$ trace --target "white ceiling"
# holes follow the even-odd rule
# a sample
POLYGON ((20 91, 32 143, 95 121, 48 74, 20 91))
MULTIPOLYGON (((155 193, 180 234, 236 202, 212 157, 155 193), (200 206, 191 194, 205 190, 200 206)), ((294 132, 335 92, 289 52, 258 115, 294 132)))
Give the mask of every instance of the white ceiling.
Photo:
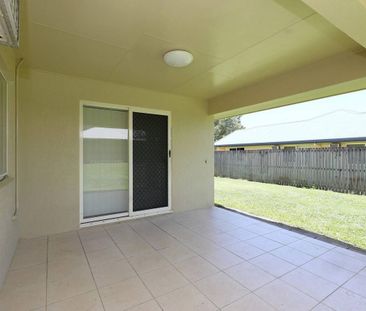
POLYGON ((347 50, 359 49, 360 46, 299 0, 106 0, 22 0, 21 39, 19 55, 25 58, 28 67, 120 83, 201 98, 210 98, 237 88, 347 50), (170 68, 162 62, 162 53, 175 48, 187 49, 194 54, 194 61, 188 68, 170 68))

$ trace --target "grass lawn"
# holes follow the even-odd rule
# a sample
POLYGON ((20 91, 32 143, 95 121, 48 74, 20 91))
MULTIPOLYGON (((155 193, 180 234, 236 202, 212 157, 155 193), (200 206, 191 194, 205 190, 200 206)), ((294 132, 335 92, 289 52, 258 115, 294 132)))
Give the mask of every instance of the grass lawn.
POLYGON ((366 196, 339 193, 328 191, 270 184, 261 183, 242 180, 215 177, 215 203, 222 205, 228 208, 234 208, 258 216, 267 218, 279 222, 311 231, 346 242, 359 247, 366 249, 366 196))

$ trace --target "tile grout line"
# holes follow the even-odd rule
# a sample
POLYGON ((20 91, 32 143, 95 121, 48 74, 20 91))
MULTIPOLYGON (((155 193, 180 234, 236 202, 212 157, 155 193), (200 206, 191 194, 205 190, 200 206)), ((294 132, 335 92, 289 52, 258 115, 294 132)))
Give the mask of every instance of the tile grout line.
MULTIPOLYGON (((106 311, 104 304, 104 303, 100 294, 99 289, 96 282, 94 275, 92 271, 92 269, 87 255, 83 244, 80 235, 80 230, 77 230, 78 239, 80 243, 84 253, 84 255, 86 259, 91 275, 93 279, 94 284, 100 300, 102 305, 103 310, 106 311)), ((103 229, 104 231, 104 228, 103 229)))
MULTIPOLYGON (((121 253, 125 258, 131 268, 136 274, 136 275, 141 282, 149 293, 151 295, 152 299, 142 302, 134 306, 130 306, 132 307, 136 307, 145 303, 149 301, 154 300, 158 305, 161 310, 163 310, 162 306, 160 304, 157 300, 156 298, 148 287, 143 280, 135 268, 131 263, 127 256, 125 256, 125 255, 119 247, 115 240, 113 238, 108 230, 108 229, 103 228, 106 232, 114 244, 121 253)), ((128 223, 126 223, 129 228, 135 232, 136 232, 137 235, 141 237, 128 223)), ((149 245, 151 244, 149 243, 148 243, 149 245)))
MULTIPOLYGON (((243 298, 251 293, 251 290, 250 290, 239 282, 231 277, 225 273, 224 269, 222 269, 213 264, 199 254, 194 250, 188 247, 187 248, 189 249, 193 252, 199 257, 205 261, 206 261, 214 266, 218 269, 218 272, 216 272, 208 276, 199 279, 194 282, 185 277, 183 273, 176 268, 174 264, 172 264, 178 273, 182 275, 185 279, 187 279, 190 284, 202 295, 216 307, 220 310, 239 300, 243 298), (239 298, 228 304, 224 306, 220 307, 219 307, 205 294, 199 289, 195 283, 218 274, 222 273, 229 277, 231 280, 245 289, 249 292, 239 298)), ((167 232, 154 223, 150 222, 162 231, 167 233, 168 235, 174 237, 172 238, 177 239, 168 232, 167 232)), ((180 225, 196 234, 194 231, 176 222, 176 224, 180 225)), ((178 240, 178 242, 184 246, 186 246, 187 245, 178 240)))
MULTIPOLYGON (((281 246, 272 250, 268 251, 260 249, 265 252, 248 260, 243 258, 239 256, 227 249, 223 246, 216 243, 207 237, 205 236, 200 236, 199 232, 196 231, 187 226, 172 219, 171 221, 196 235, 201 238, 215 244, 216 246, 225 250, 239 257, 250 264, 254 265, 258 268, 266 272, 266 271, 254 264, 249 261, 258 257, 266 254, 270 254, 282 260, 295 266, 295 268, 288 271, 279 277, 275 276, 269 272, 269 274, 275 277, 275 279, 259 287, 253 291, 248 289, 239 282, 229 276, 224 270, 241 264, 236 264, 224 269, 222 269, 214 265, 220 272, 222 272, 229 277, 234 281, 238 283, 245 288, 249 290, 249 292, 254 294, 263 301, 261 297, 257 296, 255 292, 261 288, 271 283, 275 280, 280 280, 284 282, 289 286, 300 292, 306 296, 314 300, 319 303, 314 306, 314 307, 321 303, 325 298, 319 302, 318 301, 318 300, 299 289, 290 284, 284 280, 282 280, 282 277, 300 268, 307 263, 333 250, 337 246, 327 249, 325 252, 315 256, 310 255, 290 246, 288 244, 284 244, 275 240, 269 238, 264 235, 271 233, 270 232, 258 234, 249 230, 251 232, 258 235, 250 239, 253 239, 259 237, 263 237, 270 240, 281 244, 281 246), (303 253, 312 257, 310 260, 298 266, 294 264, 271 253, 271 252, 285 246, 286 246, 303 253)), ((187 245, 187 243, 179 240, 153 222, 149 219, 147 221, 176 240, 181 244, 185 246, 192 251, 198 256, 212 264, 212 263, 187 245)), ((333 282, 332 282, 305 269, 305 271, 326 281, 339 285, 333 282)), ((155 249, 147 240, 132 227, 130 226, 136 233, 155 249)), ((291 243, 304 240, 307 236, 299 234, 304 238, 295 238, 298 240, 291 243)), ((305 241, 314 245, 315 246, 319 246, 315 243, 312 243, 312 241, 307 240, 305 241)), ((221 230, 217 234, 222 234, 227 232, 221 230)), ((277 231, 281 229, 283 230, 290 231, 290 230, 279 228, 278 230, 274 230, 271 232, 277 231)), ((339 289, 343 284, 335 288, 335 291, 339 289)), ((245 227, 239 226, 239 228, 246 230, 245 227)), ((198 291, 199 289, 193 284, 195 283, 191 282, 198 291)), ((267 225, 265 222, 258 220, 258 221, 267 225)), ((211 276, 207 276, 199 280, 201 280, 211 276)), ((245 295, 238 299, 239 300, 246 296, 245 295)), ((220 218, 214 218, 220 221, 220 218)), ((273 227, 275 225, 267 224, 273 227)), ((241 241, 237 243, 243 242, 247 242, 239 240, 241 241)), ((206 298, 211 301, 207 296, 206 298)), ((346 270, 350 272, 355 272, 346 270)), ((202 292, 201 294, 205 296, 202 292)), ((345 283, 349 281, 347 280, 345 283)))
MULTIPOLYGON (((198 292, 216 307, 219 309, 222 309, 216 305, 212 300, 203 293, 201 291, 195 284, 196 283, 190 280, 180 271, 176 268, 174 264, 170 263, 171 262, 167 260, 172 267, 174 268, 177 273, 181 275, 184 279, 188 281, 188 284, 181 287, 168 292, 156 298, 162 297, 179 289, 181 289, 189 285, 193 286, 198 292)), ((171 237, 179 243, 185 246, 185 244, 180 241, 173 236, 168 232, 167 232, 149 220, 147 221, 171 237)), ((151 246, 154 247, 145 239, 132 227, 131 226, 132 229, 151 246)), ((206 261, 208 261, 205 259, 193 250, 189 248, 191 250, 195 253, 196 253, 198 257, 200 257, 206 261)), ((219 273, 224 271, 221 271, 218 267, 214 266, 220 271, 211 275, 211 276, 219 273)), ((205 277, 199 280, 195 281, 197 282, 203 279, 205 279, 205 277)), ((158 301, 157 301, 160 307, 163 309, 158 301)), ((181 224, 176 223, 179 225, 181 224)))
MULTIPOLYGON (((262 300, 261 297, 257 296, 255 292, 256 291, 265 286, 271 283, 276 280, 280 280, 284 282, 291 287, 297 290, 308 297, 318 302, 318 300, 313 297, 312 297, 296 287, 295 287, 281 279, 282 277, 291 272, 301 267, 307 263, 305 263, 299 266, 293 264, 296 267, 285 273, 279 277, 272 275, 274 274, 268 273, 271 275, 275 277, 275 279, 259 287, 253 291, 249 289, 244 286, 244 288, 248 289, 248 290, 262 300)), ((264 251, 264 253, 254 257, 249 260, 245 259, 243 260, 245 261, 256 266, 258 268, 265 272, 267 272, 253 263, 249 261, 265 254, 271 254, 271 252, 276 249, 274 249, 270 251, 264 251)), ((329 249, 328 249, 323 253, 322 253, 317 256, 313 257, 310 261, 315 259, 328 252, 332 250, 333 248, 329 249)), ((176 223, 198 235, 196 232, 188 227, 176 222, 176 223)), ((222 246, 220 247, 239 257, 243 259, 243 258, 239 256, 222 246)), ((224 269, 221 269, 216 266, 219 270, 227 275, 224 269)), ((291 263, 287 261, 272 254, 274 256, 291 264, 293 263, 291 263)), ((239 265, 241 263, 228 267, 229 268, 233 267, 239 265)), ((289 245, 282 245, 281 247, 275 248, 277 249, 289 245)), ((236 282, 239 282, 232 278, 228 275, 230 278, 236 282)), ((258 234, 258 236, 264 236, 264 234, 258 234)), ((314 306, 314 307, 323 301, 322 299, 319 303, 314 306)), ((302 239, 297 239, 300 241, 304 239, 305 237, 302 239)), ((205 238, 206 240, 210 241, 212 241, 206 238, 205 238)), ((204 258, 198 254, 203 259, 208 260, 204 258)), ((320 278, 324 280, 326 280, 325 279, 321 277, 320 278)), ((243 286, 240 282, 238 283, 242 286, 243 286)), ((309 243, 316 245, 314 244, 309 241, 309 243)), ((313 275, 318 276, 316 275, 312 273, 313 275)), ((222 233, 226 233, 224 232, 222 231, 222 233)), ((336 290, 339 288, 338 286, 336 290)), ((240 298, 240 299, 244 297, 244 296, 240 298)), ((169 234, 168 231, 167 234, 169 234)), ((241 228, 243 227, 238 227, 241 228)), ((278 230, 273 230, 276 231, 278 230)), ((264 233, 267 234, 269 233, 264 233)), ((204 279, 206 278, 201 278, 204 279)))

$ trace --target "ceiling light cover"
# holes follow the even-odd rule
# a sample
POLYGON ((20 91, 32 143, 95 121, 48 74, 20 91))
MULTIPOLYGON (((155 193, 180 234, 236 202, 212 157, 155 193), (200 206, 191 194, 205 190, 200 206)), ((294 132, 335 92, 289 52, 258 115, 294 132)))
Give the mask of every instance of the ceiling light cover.
POLYGON ((164 54, 164 62, 168 65, 174 67, 185 67, 192 63, 193 59, 193 55, 189 52, 184 50, 173 50, 164 54))

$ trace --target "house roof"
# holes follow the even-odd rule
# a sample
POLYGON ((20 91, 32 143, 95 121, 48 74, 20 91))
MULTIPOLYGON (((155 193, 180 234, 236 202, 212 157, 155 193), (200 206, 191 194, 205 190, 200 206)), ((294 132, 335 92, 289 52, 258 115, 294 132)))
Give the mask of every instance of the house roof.
POLYGON ((298 143, 332 142, 347 141, 359 141, 366 140, 366 112, 354 112, 342 110, 327 114, 307 120, 261 126, 238 130, 224 137, 216 142, 214 146, 235 146, 277 144, 298 143))

